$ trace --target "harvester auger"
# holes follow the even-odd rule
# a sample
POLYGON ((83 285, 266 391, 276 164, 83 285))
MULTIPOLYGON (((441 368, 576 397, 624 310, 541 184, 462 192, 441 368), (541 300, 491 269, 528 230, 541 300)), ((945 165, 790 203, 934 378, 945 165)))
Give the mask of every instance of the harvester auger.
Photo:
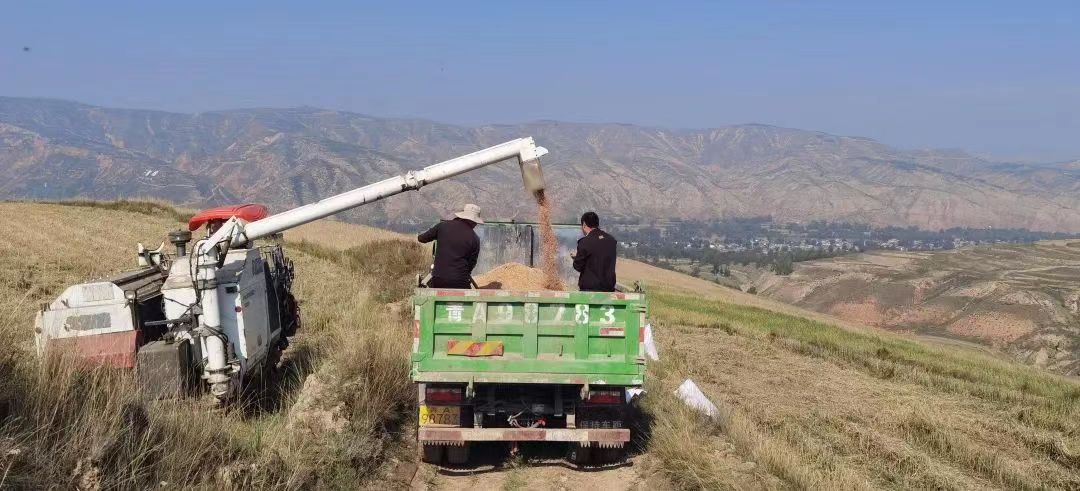
POLYGON ((140 270, 67 288, 55 301, 42 307, 35 322, 38 351, 43 354, 51 347, 71 348, 78 359, 93 364, 136 370, 141 388, 161 397, 184 395, 202 385, 221 401, 232 398, 253 375, 273 365, 301 321, 291 290, 293 269, 280 244, 256 246, 255 240, 272 237, 294 227, 512 158, 517 158, 526 190, 534 193, 545 187, 538 159, 548 152, 530 138, 520 138, 362 187, 268 217, 265 207, 253 204, 204 210, 189 221, 189 230, 169 233, 169 239, 177 248, 172 258, 160 251, 139 247, 140 270), (192 233, 205 225, 208 236, 196 241, 189 254, 186 248, 192 233))

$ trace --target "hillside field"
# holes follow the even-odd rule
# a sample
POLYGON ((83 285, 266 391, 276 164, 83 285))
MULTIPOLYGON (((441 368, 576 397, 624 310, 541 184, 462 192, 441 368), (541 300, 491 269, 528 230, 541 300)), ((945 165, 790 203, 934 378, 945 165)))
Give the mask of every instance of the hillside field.
POLYGON ((978 344, 1007 353, 1023 362, 1068 375, 1080 375, 1080 262, 1080 242, 1054 241, 1028 245, 999 245, 964 248, 950 251, 918 252, 879 251, 799 263, 791 276, 762 275, 755 284, 763 296, 859 323, 896 331, 978 344))
POLYGON ((1080 383, 970 349, 923 343, 908 335, 881 331, 630 261, 620 262, 620 282, 640 281, 645 287, 662 360, 649 366, 647 392, 641 401, 640 440, 627 467, 582 472, 535 461, 528 455, 483 472, 455 472, 416 464, 411 434, 413 394, 407 379, 407 325, 398 306, 409 271, 423 269, 424 254, 404 236, 328 221, 286 235, 287 246, 296 263, 305 326, 286 355, 284 374, 271 388, 269 400, 255 400, 246 411, 217 412, 193 402, 149 403, 125 392, 131 381, 113 374, 76 372, 50 363, 41 368, 31 355, 31 322, 37 305, 54 297, 65 285, 132 267, 136 241, 155 244, 180 224, 177 213, 163 206, 136 203, 78 206, 0 202, 8 226, 0 243, 0 436, 0 487, 123 488, 370 488, 573 489, 580 484, 611 489, 911 489, 1077 489, 1080 482, 1080 383), (672 393, 687 377, 695 381, 720 410, 713 420, 685 408, 672 393))

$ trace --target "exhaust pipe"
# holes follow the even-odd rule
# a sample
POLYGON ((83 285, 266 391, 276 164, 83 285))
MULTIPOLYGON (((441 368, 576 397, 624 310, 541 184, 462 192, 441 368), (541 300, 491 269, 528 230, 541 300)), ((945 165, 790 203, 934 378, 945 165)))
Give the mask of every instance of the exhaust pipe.
POLYGON ((191 241, 192 236, 189 231, 181 230, 177 230, 168 234, 168 239, 176 247, 176 257, 185 257, 187 254, 187 243, 191 241))

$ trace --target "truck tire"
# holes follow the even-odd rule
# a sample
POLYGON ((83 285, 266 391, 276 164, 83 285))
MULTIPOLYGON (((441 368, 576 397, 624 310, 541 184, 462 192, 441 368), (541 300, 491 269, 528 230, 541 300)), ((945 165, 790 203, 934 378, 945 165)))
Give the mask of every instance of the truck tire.
POLYGON ((446 453, 447 463, 451 465, 464 465, 468 463, 470 452, 470 442, 465 442, 460 445, 452 445, 446 446, 446 453))
POLYGON ((586 446, 582 446, 576 443, 570 443, 567 455, 567 460, 574 465, 583 466, 589 465, 591 463, 592 449, 586 446))
POLYGON ((602 449, 597 449, 594 451, 595 463, 598 465, 607 465, 620 464, 624 462, 626 458, 625 448, 606 448, 602 449))
POLYGON ((422 444, 421 456, 421 460, 426 463, 436 465, 440 465, 442 462, 446 447, 445 445, 429 444, 422 444))

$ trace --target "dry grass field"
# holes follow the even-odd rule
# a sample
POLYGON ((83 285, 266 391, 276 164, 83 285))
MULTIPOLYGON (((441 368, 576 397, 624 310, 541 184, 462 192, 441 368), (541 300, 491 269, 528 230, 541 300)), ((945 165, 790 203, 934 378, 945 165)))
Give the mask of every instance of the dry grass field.
POLYGON ((923 344, 908 337, 844 329, 830 324, 758 308, 684 294, 653 291, 651 304, 663 361, 650 367, 648 412, 654 416, 649 451, 661 462, 670 479, 682 487, 852 489, 890 488, 979 489, 1076 489, 1080 484, 1080 383, 971 351, 923 344), (670 392, 687 377, 693 379, 720 409, 715 422, 681 408, 670 392))
POLYGON ((334 249, 343 250, 366 244, 374 240, 385 239, 391 239, 414 240, 412 236, 367 226, 342 222, 332 218, 328 218, 303 225, 284 233, 285 240, 291 242, 307 242, 334 249))
POLYGON ((60 360, 39 365, 30 352, 30 324, 37 305, 54 297, 66 284, 132 267, 135 242, 155 243, 180 224, 178 214, 137 204, 84 206, 0 203, 6 233, 0 248, 0 488, 146 489, 151 487, 223 489, 282 488, 578 489, 582 486, 612 489, 1075 489, 1080 487, 1080 383, 971 350, 924 343, 909 335, 884 332, 631 261, 619 261, 620 281, 641 280, 649 290, 651 313, 662 361, 650 364, 640 431, 644 434, 631 466, 586 472, 523 459, 490 472, 454 474, 423 466, 414 480, 415 455, 411 440, 413 392, 408 381, 408 324, 399 305, 413 273, 428 259, 423 250, 386 232, 336 223, 285 236, 298 271, 297 286, 305 323, 283 361, 283 372, 265 397, 236 412, 213 411, 198 401, 146 402, 135 397, 125 374, 74 371, 60 360), (693 379, 720 410, 714 420, 690 411, 672 393, 687 378, 693 379))

